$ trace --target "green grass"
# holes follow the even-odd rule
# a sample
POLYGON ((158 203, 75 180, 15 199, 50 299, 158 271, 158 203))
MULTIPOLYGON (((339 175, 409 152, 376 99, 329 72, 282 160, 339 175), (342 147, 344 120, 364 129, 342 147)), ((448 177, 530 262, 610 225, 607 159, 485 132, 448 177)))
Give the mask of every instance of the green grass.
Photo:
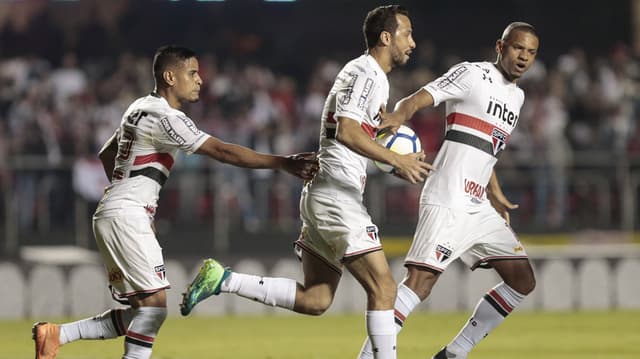
MULTIPOLYGON (((365 334, 363 315, 309 317, 294 315, 286 316, 198 318, 169 318, 163 327, 154 347, 153 359, 241 359, 248 358, 271 359, 310 359, 355 358, 365 334)), ((470 356, 470 359, 501 359, 505 358, 536 359, 640 359, 640 312, 636 311, 614 312, 540 313, 534 312, 515 313, 479 345, 470 356)), ((456 334, 469 314, 444 314, 416 313, 408 319, 398 339, 399 347, 398 359, 428 358, 456 334)), ((0 321, 0 359, 20 359, 33 358, 33 344, 30 331, 32 321, 0 321)), ((103 341, 83 341, 72 343, 61 348, 58 359, 112 359, 122 357, 123 340, 119 339, 103 341)))

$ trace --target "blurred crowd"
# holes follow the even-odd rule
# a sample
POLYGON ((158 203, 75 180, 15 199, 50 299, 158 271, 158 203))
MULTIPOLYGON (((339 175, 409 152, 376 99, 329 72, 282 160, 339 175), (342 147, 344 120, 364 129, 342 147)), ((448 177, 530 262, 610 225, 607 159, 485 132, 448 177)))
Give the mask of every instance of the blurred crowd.
MULTIPOLYGON (((37 225, 38 195, 49 190, 49 209, 54 221, 69 221, 70 197, 79 196, 91 202, 97 201, 106 182, 95 154, 118 125, 125 109, 133 100, 152 91, 151 54, 141 55, 126 51, 99 57, 82 55, 82 50, 62 50, 58 59, 18 54, 0 57, 0 178, 2 199, 11 203, 9 209, 17 218, 22 228, 28 230, 37 225)), ((572 202, 571 170, 585 155, 594 160, 593 153, 599 153, 606 163, 640 154, 640 127, 637 120, 640 107, 640 58, 626 44, 618 43, 606 55, 591 55, 581 48, 573 48, 555 58, 540 58, 519 84, 527 93, 517 129, 501 162, 506 166, 522 169, 531 185, 527 193, 516 194, 516 199, 529 202, 531 220, 549 228, 562 228, 568 214, 576 204, 572 202)), ((201 129, 224 140, 245 145, 260 151, 283 154, 316 150, 318 141, 319 120, 326 94, 345 59, 328 57, 309 64, 303 75, 275 70, 268 61, 236 61, 232 54, 199 53, 200 71, 204 82, 200 101, 184 109, 201 129)), ((205 216, 212 210, 209 176, 215 172, 225 195, 241 214, 242 222, 248 230, 260 228, 263 219, 281 221, 285 227, 295 220, 297 194, 300 184, 295 180, 270 171, 249 171, 213 164, 196 155, 181 160, 175 170, 182 173, 172 189, 177 195, 168 197, 169 206, 161 207, 166 216, 174 215, 186 221, 205 216)), ((479 45, 473 56, 464 58, 439 48, 431 41, 420 41, 409 66, 395 70, 390 74, 391 90, 390 108, 400 98, 409 94, 460 61, 494 61, 492 44, 479 45)), ((427 152, 435 154, 444 134, 443 108, 423 110, 412 119, 412 126, 419 135, 427 152)), ((12 25, 5 23, 4 37, 12 25)), ((350 57, 359 56, 355 48, 350 57)))

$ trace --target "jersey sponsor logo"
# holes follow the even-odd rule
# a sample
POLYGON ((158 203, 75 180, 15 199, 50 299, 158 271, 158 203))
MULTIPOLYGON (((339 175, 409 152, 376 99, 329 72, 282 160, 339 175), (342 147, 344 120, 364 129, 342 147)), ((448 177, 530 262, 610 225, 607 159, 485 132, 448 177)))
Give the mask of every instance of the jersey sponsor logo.
POLYGON ((518 119, 518 114, 508 109, 507 104, 500 101, 494 98, 491 98, 487 107, 486 112, 489 115, 499 119, 511 126, 515 127, 517 123, 518 119))
POLYGON ((348 82, 348 83, 345 88, 346 91, 344 95, 340 100, 340 104, 345 105, 347 105, 351 100, 352 95, 355 84, 358 78, 358 74, 352 73, 348 73, 345 75, 349 76, 349 79, 344 79, 344 81, 348 82))
POLYGON ((513 248, 513 249, 515 253, 522 252, 524 251, 524 248, 520 245, 517 246, 513 248))
POLYGON ((441 89, 446 87, 451 84, 463 74, 469 70, 466 66, 462 65, 457 68, 451 72, 448 76, 441 80, 436 84, 437 87, 441 89))
POLYGON ((163 129, 167 135, 168 136, 174 141, 180 145, 186 144, 186 140, 181 136, 178 133, 171 125, 168 119, 168 118, 165 117, 160 120, 163 129))
POLYGON ((359 98, 358 103, 358 108, 365 110, 366 108, 367 101, 372 90, 374 82, 371 78, 367 78, 362 92, 359 98))
POLYGON ((192 120, 187 117, 183 116, 177 116, 194 135, 199 135, 200 133, 200 131, 193 122, 192 120))
POLYGON ((166 273, 165 266, 166 265, 162 264, 158 266, 153 267, 156 274, 161 280, 165 280, 166 278, 166 273))
POLYGON ((443 262, 447 260, 451 256, 452 252, 452 250, 441 245, 437 245, 435 252, 436 257, 438 261, 442 263, 443 262))
POLYGON ((367 226, 366 229, 367 235, 373 240, 377 242, 379 242, 378 231, 377 227, 375 226, 367 226))
POLYGON ((494 155, 496 155, 506 147, 506 144, 508 140, 509 135, 497 128, 494 128, 492 132, 492 139, 493 149, 494 155))
POLYGON ((485 191, 485 187, 481 185, 474 181, 465 178, 464 183, 465 185, 464 192, 478 199, 482 199, 484 197, 485 191))

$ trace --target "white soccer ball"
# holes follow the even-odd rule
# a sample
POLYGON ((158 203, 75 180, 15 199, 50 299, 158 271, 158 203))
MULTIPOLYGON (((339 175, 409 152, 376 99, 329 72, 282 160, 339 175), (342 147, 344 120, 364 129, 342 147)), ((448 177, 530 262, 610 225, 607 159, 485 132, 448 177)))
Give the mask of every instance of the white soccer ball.
MULTIPOLYGON (((376 142, 394 152, 401 154, 415 153, 422 150, 420 139, 418 137, 412 129, 404 125, 401 125, 396 134, 386 131, 379 132, 375 138, 376 142)), ((381 171, 388 173, 393 173, 394 169, 392 166, 375 160, 374 163, 381 171)))

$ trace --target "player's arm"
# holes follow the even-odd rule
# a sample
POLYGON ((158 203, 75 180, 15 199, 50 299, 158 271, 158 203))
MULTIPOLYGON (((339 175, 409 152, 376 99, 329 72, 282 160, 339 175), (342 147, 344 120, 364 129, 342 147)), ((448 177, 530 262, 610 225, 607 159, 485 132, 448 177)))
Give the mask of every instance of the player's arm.
POLYGON ((115 158, 117 154, 118 147, 117 134, 117 130, 104 144, 100 150, 98 156, 103 166, 103 168, 108 179, 111 181, 115 164, 115 158))
POLYGON ((412 94, 404 98, 397 102, 393 113, 381 113, 382 120, 378 128, 381 130, 386 129, 395 132, 399 126, 404 124, 408 120, 419 110, 426 107, 434 105, 434 100, 431 94, 423 88, 420 88, 412 94))
POLYGON ((194 152, 196 153, 206 155, 221 162, 241 167, 257 169, 271 169, 284 170, 300 178, 307 180, 312 179, 318 168, 318 163, 313 153, 306 153, 289 156, 282 156, 260 153, 252 150, 246 147, 231 143, 225 142, 211 136, 194 152))
POLYGON ((403 178, 412 183, 422 182, 428 176, 431 165, 422 161, 424 158, 424 152, 415 153, 404 155, 400 155, 385 148, 374 141, 363 130, 358 121, 345 117, 337 117, 336 139, 353 151, 365 157, 391 165, 396 169, 396 173, 403 178))
POLYGON ((506 197, 503 192, 500 185, 496 175, 495 170, 492 173, 489 183, 487 187, 487 196, 491 204, 502 217, 510 224, 510 219, 509 210, 517 209, 519 205, 511 203, 506 197))

